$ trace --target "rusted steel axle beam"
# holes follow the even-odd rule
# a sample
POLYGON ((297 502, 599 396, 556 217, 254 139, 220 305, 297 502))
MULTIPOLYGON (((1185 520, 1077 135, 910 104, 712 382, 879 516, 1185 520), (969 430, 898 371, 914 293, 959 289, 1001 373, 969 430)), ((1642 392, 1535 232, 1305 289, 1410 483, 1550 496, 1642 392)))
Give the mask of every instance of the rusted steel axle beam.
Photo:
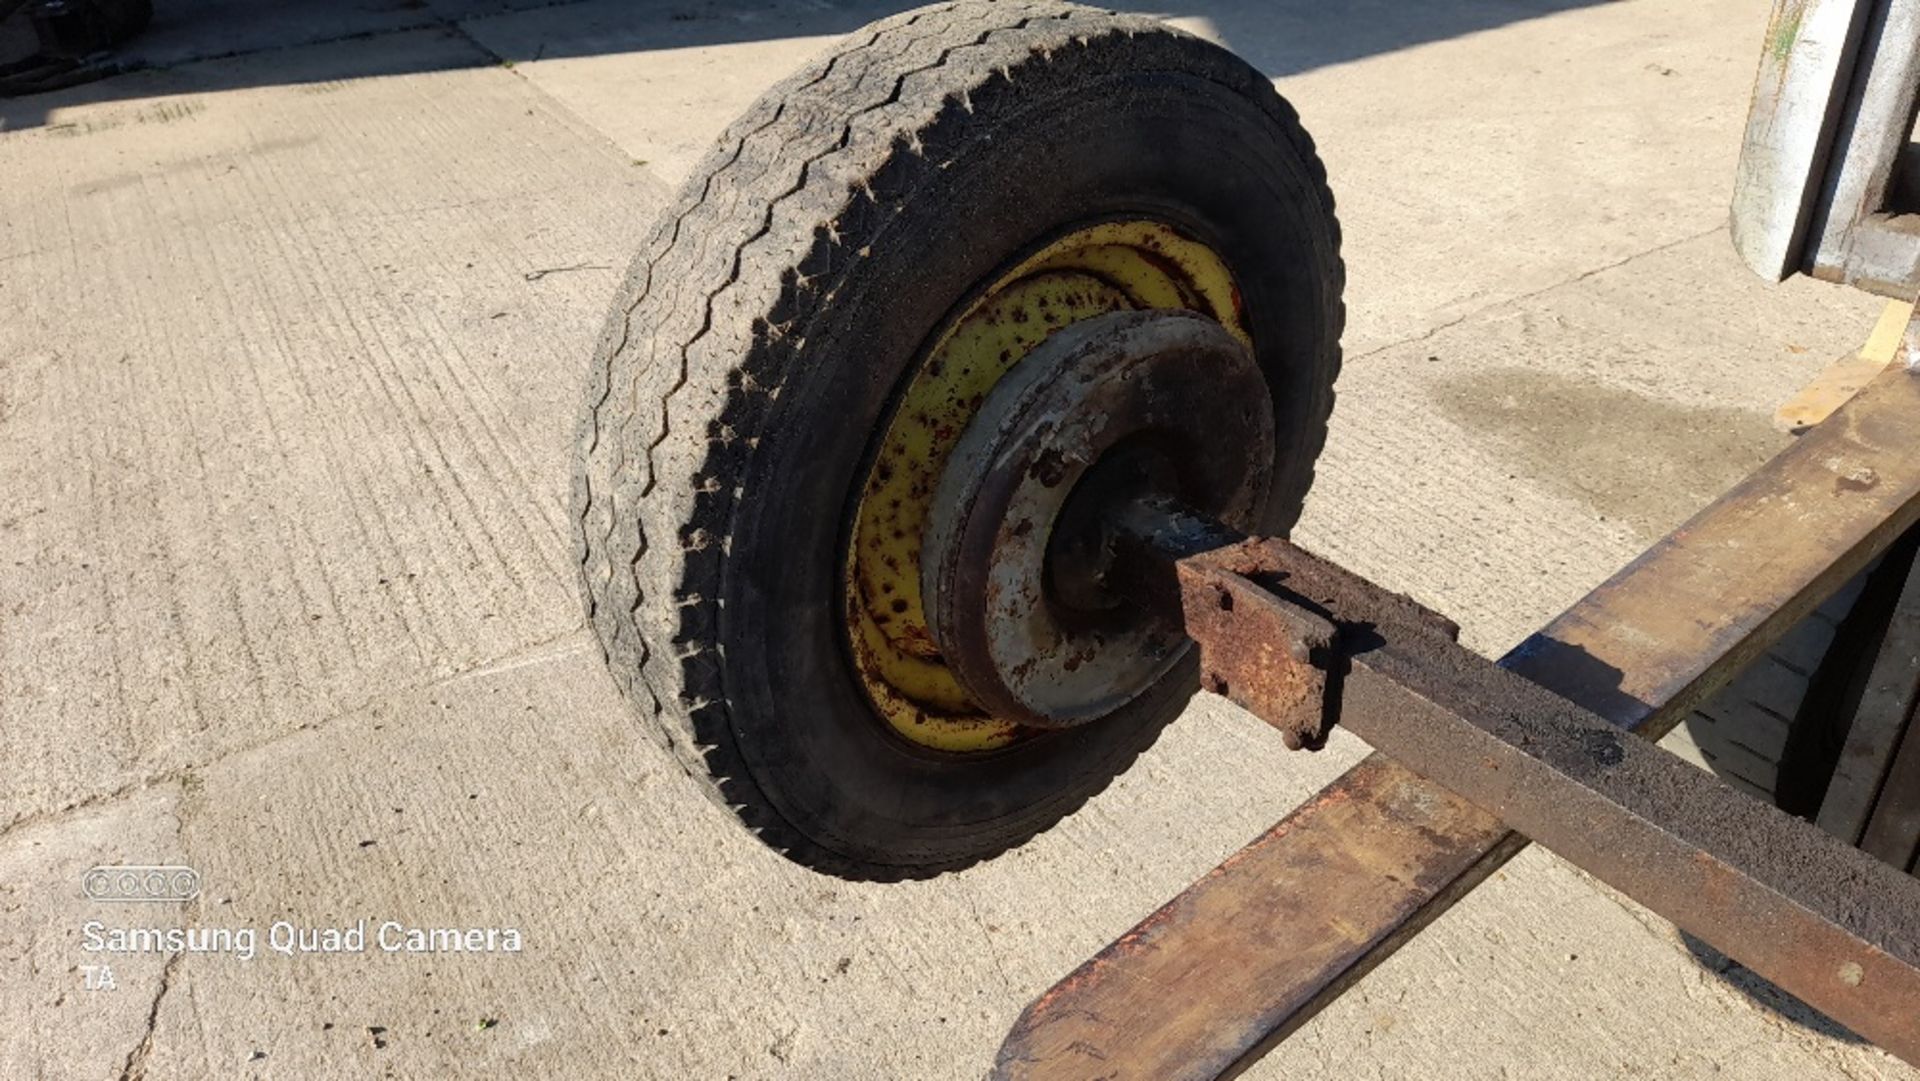
MULTIPOLYGON (((1495 816, 1858 1032, 1910 1060, 1920 1061, 1920 881, 1734 788, 1597 715, 1465 649, 1405 612, 1409 605, 1343 570, 1275 539, 1190 558, 1179 566, 1190 608, 1231 604, 1227 617, 1195 632, 1204 658, 1216 653, 1212 641, 1235 642, 1225 657, 1242 658, 1236 640, 1278 637, 1290 628, 1271 611, 1298 605, 1334 624, 1337 641, 1329 660, 1347 665, 1337 695, 1338 720, 1376 748, 1495 816)), ((1261 670, 1249 665, 1219 672, 1223 680, 1259 678, 1261 670)))
POLYGON ((1275 541, 1207 555, 1192 536, 1175 572, 1208 677, 1228 694, 1298 734, 1313 687, 1293 640, 1303 615, 1324 621, 1340 639, 1318 685, 1338 720, 1407 764, 1374 754, 1029 1006, 1002 1047, 997 1073, 1009 1077, 1216 1077, 1235 1072, 1324 1006, 1522 847, 1529 833, 1898 1055, 1920 1062, 1920 884, 1622 734, 1659 735, 1920 518, 1920 377, 1897 365, 1845 407, 1494 666, 1451 643, 1451 635, 1407 602, 1275 541), (1217 642, 1209 660, 1201 612, 1211 588, 1214 609, 1268 618, 1272 649, 1217 642), (1288 686, 1277 707, 1261 698, 1288 686))

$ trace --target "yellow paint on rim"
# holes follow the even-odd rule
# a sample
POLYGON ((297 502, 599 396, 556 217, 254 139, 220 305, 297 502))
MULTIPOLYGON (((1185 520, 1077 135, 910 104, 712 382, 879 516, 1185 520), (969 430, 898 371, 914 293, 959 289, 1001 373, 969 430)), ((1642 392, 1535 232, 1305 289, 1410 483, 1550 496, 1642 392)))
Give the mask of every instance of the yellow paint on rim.
POLYGON ((988 751, 1013 743, 1026 729, 984 713, 945 665, 929 630, 922 600, 920 550, 934 493, 955 444, 995 382, 1054 331, 1095 315, 1124 310, 1183 309, 1209 315, 1251 347, 1232 276, 1215 251, 1161 223, 1139 220, 1090 225, 1064 236, 1000 276, 941 334, 921 362, 887 430, 863 487, 845 570, 845 604, 855 667, 869 698, 882 717, 908 740, 950 753, 988 751))

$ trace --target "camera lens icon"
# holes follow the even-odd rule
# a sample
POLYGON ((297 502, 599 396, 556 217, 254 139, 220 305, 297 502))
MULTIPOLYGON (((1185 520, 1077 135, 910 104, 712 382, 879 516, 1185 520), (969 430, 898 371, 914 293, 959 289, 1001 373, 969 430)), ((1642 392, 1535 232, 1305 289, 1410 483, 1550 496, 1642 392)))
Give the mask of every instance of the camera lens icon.
POLYGON ((110 903, 131 902, 185 902, 199 895, 201 886, 199 873, 192 868, 178 865, 141 865, 137 866, 97 866, 89 869, 82 875, 82 889, 84 896, 93 901, 110 903))

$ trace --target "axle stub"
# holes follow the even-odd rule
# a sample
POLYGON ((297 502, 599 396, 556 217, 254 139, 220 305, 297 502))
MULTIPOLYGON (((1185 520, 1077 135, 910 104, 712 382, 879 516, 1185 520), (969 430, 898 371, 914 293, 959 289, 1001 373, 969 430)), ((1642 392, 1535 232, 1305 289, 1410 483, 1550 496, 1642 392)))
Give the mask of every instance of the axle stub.
POLYGON ((935 640, 969 692, 994 712, 1036 727, 1070 727, 1108 716, 1160 680, 1188 647, 1180 626, 1108 589, 1114 509, 1142 496, 1167 496, 1225 522, 1244 524, 1266 494, 1272 462, 1273 420, 1265 381, 1249 350, 1215 321, 1182 311, 1116 312, 1086 320, 1051 336, 999 381, 963 434, 942 477, 924 542, 923 587, 935 640))

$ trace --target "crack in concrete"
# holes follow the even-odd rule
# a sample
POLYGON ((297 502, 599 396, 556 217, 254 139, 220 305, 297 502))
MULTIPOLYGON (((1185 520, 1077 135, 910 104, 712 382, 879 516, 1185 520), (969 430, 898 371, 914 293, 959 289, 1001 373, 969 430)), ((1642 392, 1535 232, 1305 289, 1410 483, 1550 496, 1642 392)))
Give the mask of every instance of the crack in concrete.
POLYGON ((193 766, 183 766, 135 779, 110 790, 85 796, 56 808, 26 812, 0 826, 0 843, 4 843, 18 833, 49 822, 57 821, 78 812, 118 801, 150 788, 182 781, 193 766))
POLYGON ((1004 987, 1010 992, 1015 989, 1015 985, 1003 965, 998 950, 992 942, 991 931, 979 912, 977 901, 971 888, 963 886, 959 891, 966 901, 974 921, 979 930, 989 958, 1004 987))
POLYGON ((426 690, 497 675, 525 667, 568 657, 594 648, 596 643, 590 635, 583 635, 579 629, 527 647, 520 651, 464 671, 448 675, 415 689, 426 690), (585 639, 577 642, 568 641, 577 637, 585 639))
POLYGON ((1349 364, 1393 350, 1427 341, 1447 330, 1505 307, 1517 305, 1578 283, 1644 258, 1726 231, 1729 227, 1723 223, 1714 227, 1648 248, 1531 291, 1492 301, 1412 336, 1385 344, 1345 358, 1349 364))
POLYGON ((128 1052, 118 1076, 119 1081, 139 1081, 146 1076, 146 1066, 153 1047, 159 1013, 163 1002, 169 990, 176 967, 182 954, 176 951, 169 956, 162 969, 157 990, 150 1005, 140 1041, 128 1052))
POLYGON ((556 649, 569 639, 591 634, 583 625, 561 634, 523 647, 505 655, 436 678, 365 699, 319 720, 223 751, 203 761, 184 764, 128 782, 106 792, 85 796, 56 808, 27 812, 0 826, 0 844, 4 844, 16 834, 43 824, 59 821, 81 811, 107 805, 154 787, 177 783, 190 796, 195 774, 234 758, 271 747, 288 739, 328 729, 345 719, 364 712, 374 704, 468 680, 495 675, 529 665, 569 657, 590 647, 591 640, 556 649))

